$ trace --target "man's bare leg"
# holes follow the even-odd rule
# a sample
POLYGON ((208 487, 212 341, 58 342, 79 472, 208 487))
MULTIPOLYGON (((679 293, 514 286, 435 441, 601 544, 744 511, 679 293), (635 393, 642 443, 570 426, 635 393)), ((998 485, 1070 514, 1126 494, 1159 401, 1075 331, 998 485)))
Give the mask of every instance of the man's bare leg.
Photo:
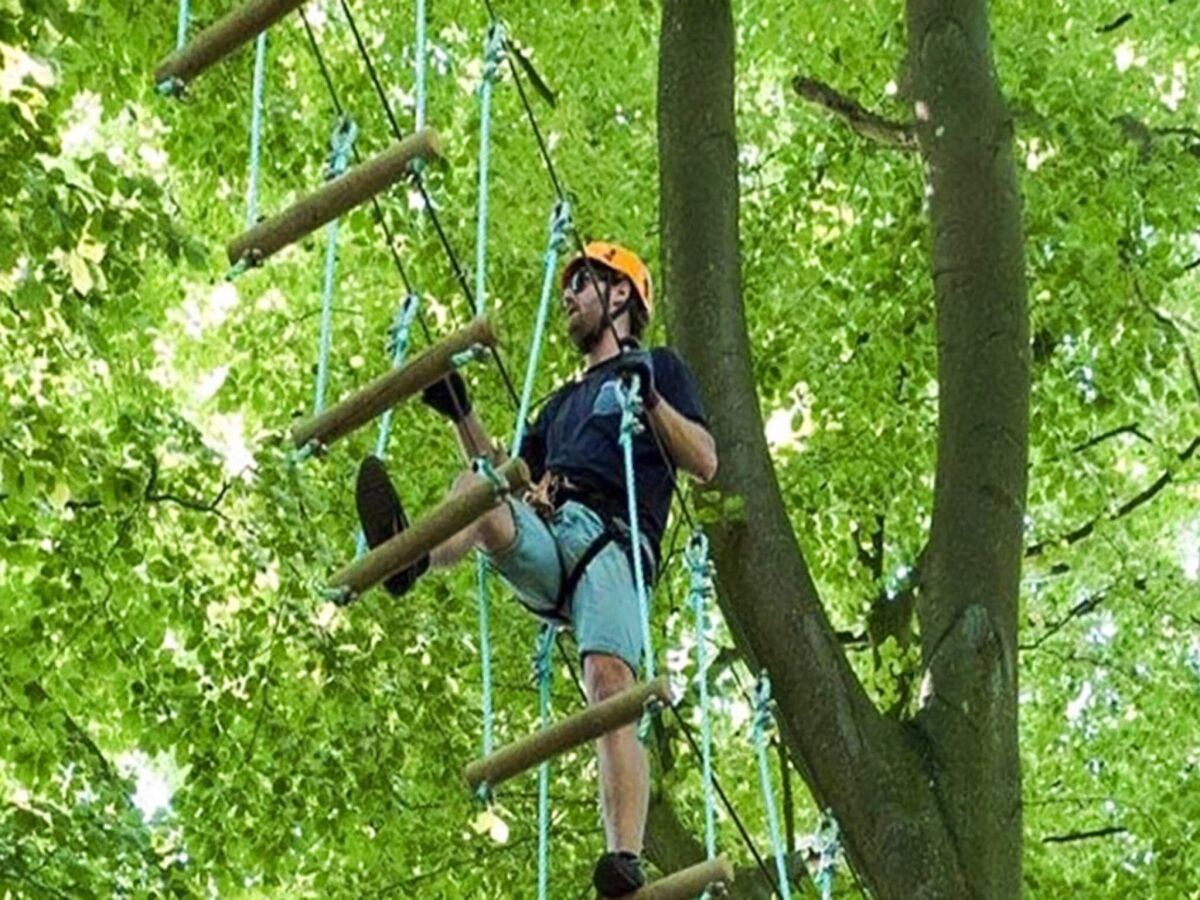
MULTIPOLYGON (((636 722, 603 736, 597 740, 600 781, 600 799, 608 851, 624 851, 641 854, 649 796, 649 771, 645 752, 637 736, 637 727, 636 722)), ((584 658, 584 678, 589 702, 595 704, 634 685, 634 676, 626 663, 617 657, 593 652, 584 658)))
MULTIPOLYGON (((430 554, 430 565, 436 568, 446 568, 455 564, 473 549, 482 549, 491 553, 509 547, 516 538, 516 527, 512 512, 507 504, 501 504, 433 549, 430 554)), ((459 474, 452 486, 449 496, 460 494, 469 487, 484 480, 483 476, 468 470, 459 474)))

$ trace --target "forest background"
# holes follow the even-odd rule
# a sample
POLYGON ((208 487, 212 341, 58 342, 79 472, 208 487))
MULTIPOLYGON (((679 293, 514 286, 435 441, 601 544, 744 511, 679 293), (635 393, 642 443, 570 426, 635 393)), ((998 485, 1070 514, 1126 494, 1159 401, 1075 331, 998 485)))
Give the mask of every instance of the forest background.
MULTIPOLYGON (((317 235, 229 283, 220 246, 245 219, 252 52, 243 51, 198 80, 183 103, 156 95, 150 69, 174 45, 176 9, 170 3, 0 1, 0 348, 5 396, 0 412, 0 890, 11 896, 179 895, 512 897, 533 895, 536 814, 532 780, 514 783, 481 815, 458 774, 479 747, 479 651, 472 570, 427 579, 401 603, 374 592, 345 610, 322 601, 324 579, 354 551, 353 472, 374 431, 298 466, 288 452, 286 426, 312 406, 324 241, 317 235)), ((1021 879, 1029 896, 1200 896, 1200 590, 1200 377, 1200 17, 1191 1, 995 4, 990 33, 1022 195, 1031 388, 1019 616, 1021 879)), ((741 285, 757 395, 707 393, 716 418, 730 405, 758 406, 778 485, 832 629, 871 702, 901 721, 916 716, 922 659, 900 629, 887 641, 877 627, 911 587, 932 517, 939 391, 926 170, 915 146, 902 5, 758 2, 733 9, 741 285)), ((581 230, 635 245, 660 269, 659 7, 582 2, 498 9, 556 101, 530 93, 581 230)), ((496 84, 488 286, 510 372, 524 369, 553 194, 507 67, 496 84)), ((429 120, 443 134, 447 158, 426 180, 450 244, 472 260, 485 7, 478 3, 431 6, 429 120)), ((269 35, 260 209, 275 212, 321 181, 336 116, 299 17, 290 16, 269 35)), ((330 385, 338 397, 386 367, 388 330, 404 291, 369 208, 342 220, 330 385)), ((718 776, 762 853, 768 836, 749 735, 754 649, 720 623, 713 641, 718 776)), ((381 207, 435 337, 466 320, 469 308, 417 193, 399 187, 381 207)), ((579 896, 599 844, 592 755, 584 751, 555 765, 551 896, 579 896)), ((447 429, 418 403, 397 409, 390 461, 412 509, 430 509, 459 465, 447 429)), ((343 106, 357 119, 364 156, 385 148, 390 134, 338 2, 304 7, 343 106)), ((532 622, 502 597, 493 619, 499 736, 508 741, 536 727, 532 622)), ((405 131, 413 123, 413 16, 408 6, 351 3, 405 131)), ((680 826, 659 853, 688 852, 701 830, 699 764, 676 728, 659 785, 660 827, 680 826)), ((695 678, 685 574, 675 553, 657 593, 654 631, 665 667, 686 685, 695 678)), ((820 811, 801 778, 797 738, 785 729, 770 756, 798 873, 820 811)), ((476 401, 497 435, 509 432, 515 413, 492 366, 471 372, 476 401)), ((724 811, 720 843, 746 875, 740 896, 765 896, 750 855, 724 811)), ((553 318, 538 395, 577 369, 553 318)), ((668 279, 654 341, 673 339, 688 308, 668 279)), ((559 716, 580 702, 560 656, 553 700, 559 716)), ((193 26, 213 21, 228 4, 196 0, 193 26)), ((861 894, 842 858, 835 895, 861 894)), ((818 687, 793 700, 818 709, 831 701, 818 687)), ((692 496, 710 519, 739 513, 692 496)), ((684 717, 695 721, 694 686, 684 695, 684 717)), ((687 526, 668 531, 668 547, 681 548, 687 526)))

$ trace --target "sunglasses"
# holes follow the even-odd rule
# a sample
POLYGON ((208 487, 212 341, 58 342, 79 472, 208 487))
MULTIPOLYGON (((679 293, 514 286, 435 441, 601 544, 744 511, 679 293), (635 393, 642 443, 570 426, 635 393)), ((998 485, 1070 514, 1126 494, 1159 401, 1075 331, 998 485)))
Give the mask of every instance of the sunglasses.
POLYGON ((572 293, 579 294, 583 292, 587 286, 595 281, 599 290, 601 284, 609 281, 608 273, 598 267, 592 267, 591 272, 586 265, 579 265, 572 271, 566 281, 566 286, 572 293))

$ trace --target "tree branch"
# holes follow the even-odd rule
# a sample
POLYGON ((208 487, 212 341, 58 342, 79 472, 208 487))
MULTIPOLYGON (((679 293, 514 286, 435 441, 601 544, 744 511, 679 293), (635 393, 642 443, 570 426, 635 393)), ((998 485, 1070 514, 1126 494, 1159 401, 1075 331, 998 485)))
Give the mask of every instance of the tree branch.
MULTIPOLYGON (((1056 539, 1041 541, 1026 547, 1025 558, 1040 556, 1047 548, 1061 544, 1072 545, 1091 535, 1099 523, 1106 520, 1115 521, 1128 515, 1149 502, 1170 484, 1174 479, 1174 470, 1166 470, 1151 485, 1129 500, 1122 504, 1111 514, 1098 516, 1070 532, 1056 539)), ((1187 464, 1200 446, 1200 436, 1196 436, 1185 450, 1177 454, 1180 464, 1187 464)))
POLYGON ((1089 439, 1071 448, 1071 452, 1078 453, 1088 449, 1114 437, 1124 434, 1132 434, 1146 443, 1153 445, 1154 441, 1141 431, 1137 422, 1118 427, 1089 439))
POLYGON ((1123 26, 1133 19, 1133 13, 1129 12, 1125 12, 1112 21, 1096 28, 1096 33, 1106 33, 1111 32, 1123 26))
POLYGON ((1068 843, 1108 836, 1127 833, 1128 829, 1122 826, 1111 826, 1103 828, 1086 831, 1072 832, 1060 835, 1052 835, 1042 838, 1042 842, 1047 844, 1056 843, 1068 843))
POLYGON ((799 75, 792 80, 792 88, 804 99, 843 119, 853 132, 862 137, 887 147, 912 152, 918 149, 915 130, 912 124, 889 120, 865 108, 856 100, 839 92, 833 87, 818 80, 799 75))
POLYGON ((1088 596, 1074 605, 1064 617, 1051 625, 1032 644, 1020 644, 1018 649, 1023 652, 1036 650, 1068 624, 1072 621, 1093 611, 1107 598, 1112 585, 1104 589, 1088 596))

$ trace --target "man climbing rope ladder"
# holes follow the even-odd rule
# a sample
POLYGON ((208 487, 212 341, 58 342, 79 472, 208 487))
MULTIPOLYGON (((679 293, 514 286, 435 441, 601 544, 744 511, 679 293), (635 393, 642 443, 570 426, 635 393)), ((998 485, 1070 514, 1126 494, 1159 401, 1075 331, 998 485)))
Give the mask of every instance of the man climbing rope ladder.
MULTIPOLYGON (((669 348, 642 349, 637 345, 654 307, 649 269, 633 252, 612 243, 591 242, 562 270, 562 304, 568 335, 588 365, 582 376, 560 387, 544 405, 520 449, 536 485, 523 500, 512 498, 433 550, 430 555, 384 581, 390 593, 400 597, 427 568, 451 566, 472 549, 480 549, 529 610, 540 617, 572 625, 582 658, 588 703, 595 704, 633 686, 643 651, 639 603, 633 575, 620 432, 619 380, 638 375, 647 428, 634 439, 634 463, 643 559, 649 572, 656 571, 672 493, 675 465, 705 483, 714 477, 718 465, 715 444, 708 431, 694 378, 683 361, 669 348)), ((645 884, 640 859, 649 793, 648 764, 633 723, 599 738, 600 801, 608 848, 595 867, 594 884, 602 897, 623 897, 645 884)), ((374 548, 408 526, 402 506, 379 460, 369 456, 361 465, 355 495, 367 543, 374 548)), ((461 445, 470 457, 501 461, 472 405, 461 377, 455 373, 424 390, 423 401, 453 422, 461 445)), ((461 492, 484 477, 469 470, 458 477, 451 492, 461 492)))

